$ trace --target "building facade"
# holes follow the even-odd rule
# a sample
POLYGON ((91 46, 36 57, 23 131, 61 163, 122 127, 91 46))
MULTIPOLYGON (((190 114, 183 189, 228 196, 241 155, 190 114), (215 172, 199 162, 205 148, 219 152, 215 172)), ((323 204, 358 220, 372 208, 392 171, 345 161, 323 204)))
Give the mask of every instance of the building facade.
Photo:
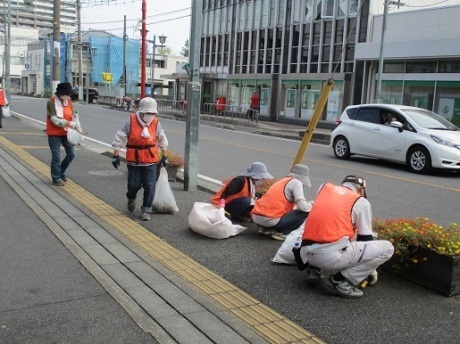
MULTIPOLYGON (((203 27, 200 56, 200 69, 202 85, 202 105, 215 102, 216 97, 224 97, 229 111, 249 107, 250 97, 254 90, 258 92, 260 99, 260 114, 281 122, 310 119, 326 82, 331 78, 334 84, 321 119, 333 123, 347 105, 370 102, 375 93, 384 6, 384 1, 364 0, 203 0, 203 27)), ((401 74, 401 68, 411 67, 410 60, 425 59, 427 51, 450 65, 436 63, 436 71, 453 68, 459 56, 455 51, 459 44, 447 43, 442 50, 429 41, 435 34, 426 35, 420 29, 423 25, 435 27, 437 35, 458 41, 458 29, 454 23, 454 15, 445 22, 436 18, 439 9, 446 4, 442 1, 407 0, 413 7, 392 0, 387 24, 390 29, 385 40, 385 58, 394 58, 394 65, 387 59, 383 78, 389 79, 382 84, 384 95, 398 76, 390 76, 391 70, 401 74), (414 40, 425 41, 426 45, 423 52, 416 49, 409 53, 406 48, 413 44, 414 40), (441 33, 450 26, 452 31, 448 34, 441 33), (419 24, 412 29, 407 23, 419 24), (449 44, 457 46, 447 51, 449 44), (424 16, 416 13, 427 12, 424 16), (395 52, 406 50, 400 54, 395 52), (388 48, 395 44, 394 49, 388 48)), ((413 81, 418 93, 428 91, 419 81, 424 81, 424 77, 418 76, 413 81)), ((423 107, 424 101, 430 109, 428 99, 410 102, 423 107)), ((445 82, 450 82, 458 76, 452 75, 441 78, 445 82)), ((405 97, 393 100, 384 98, 384 100, 405 103, 405 97)), ((452 87, 452 84, 440 83, 441 87, 452 87)), ((441 105, 433 103, 432 109, 437 110, 441 105)), ((405 93, 401 86, 394 92, 405 93)), ((431 83, 428 87, 434 89, 436 84, 431 83)))

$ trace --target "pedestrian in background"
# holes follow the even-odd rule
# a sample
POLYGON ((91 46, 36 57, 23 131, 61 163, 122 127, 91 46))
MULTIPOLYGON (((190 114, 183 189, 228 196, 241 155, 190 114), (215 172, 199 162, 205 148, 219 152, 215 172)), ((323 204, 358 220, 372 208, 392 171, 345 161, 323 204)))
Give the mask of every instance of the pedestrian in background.
POLYGON ((267 170, 265 164, 258 162, 253 162, 247 170, 247 171, 234 178, 227 184, 220 189, 211 199, 211 203, 219 207, 224 207, 225 211, 230 214, 232 220, 236 222, 251 222, 251 212, 256 200, 256 185, 266 179, 273 179, 273 177, 267 170))
POLYGON ((312 201, 307 201, 304 195, 304 191, 303 186, 311 187, 311 182, 309 178, 309 168, 301 164, 296 164, 288 175, 284 178, 274 183, 262 197, 256 201, 252 214, 253 221, 262 228, 258 232, 265 235, 269 235, 276 240, 285 240, 289 233, 297 229, 305 222, 312 205, 312 201))
POLYGON ((254 120, 259 110, 259 102, 260 100, 258 95, 256 91, 254 91, 250 99, 250 108, 248 109, 247 113, 248 119, 249 117, 252 122, 254 120))
POLYGON ((366 181, 360 176, 348 175, 339 186, 327 182, 321 186, 306 222, 302 239, 301 255, 310 265, 333 273, 324 282, 324 286, 330 292, 346 298, 360 298, 364 292, 356 287, 368 277, 368 284, 373 286, 377 281, 377 275, 376 268, 390 259, 394 252, 394 248, 390 241, 382 240, 374 240, 372 228, 372 215, 371 206, 366 197, 366 181))
POLYGON ((67 137, 67 128, 79 129, 78 126, 78 115, 74 113, 71 97, 73 91, 70 83, 67 82, 58 84, 54 96, 48 100, 47 105, 46 132, 48 136, 48 141, 52 156, 51 163, 51 177, 54 184, 62 187, 68 179, 66 173, 68 167, 76 155, 75 147, 68 142, 67 137), (66 156, 61 162, 60 150, 62 145, 64 147, 66 156))
POLYGON ((2 128, 3 109, 4 106, 9 106, 9 104, 6 98, 6 96, 1 83, 0 84, 0 128, 2 128))
POLYGON ((115 135, 112 145, 114 151, 112 163, 117 170, 120 165, 120 161, 119 152, 121 148, 126 147, 126 159, 128 171, 128 183, 126 196, 128 200, 127 205, 128 211, 134 212, 136 205, 136 198, 138 191, 142 188, 144 189, 143 200, 140 219, 147 222, 151 218, 152 206, 156 184, 158 163, 165 167, 167 164, 167 153, 168 141, 156 115, 158 114, 157 105, 156 101, 150 97, 146 97, 139 101, 139 108, 137 112, 130 115, 115 135), (160 150, 162 151, 162 159, 159 158, 160 150))

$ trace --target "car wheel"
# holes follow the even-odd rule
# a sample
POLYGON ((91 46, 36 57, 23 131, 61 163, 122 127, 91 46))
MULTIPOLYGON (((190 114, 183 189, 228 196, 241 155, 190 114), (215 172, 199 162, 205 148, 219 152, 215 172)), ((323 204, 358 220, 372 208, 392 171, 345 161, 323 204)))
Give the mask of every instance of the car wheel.
POLYGON ((419 173, 428 173, 431 169, 431 159, 430 155, 428 151, 425 147, 421 146, 414 146, 409 152, 407 158, 407 162, 412 172, 419 173))
POLYGON ((342 159, 349 159, 351 155, 350 148, 348 140, 344 137, 343 136, 339 136, 334 140, 333 147, 334 153, 337 158, 342 159))
POLYGON ((91 102, 93 104, 97 104, 97 98, 93 98, 91 102))

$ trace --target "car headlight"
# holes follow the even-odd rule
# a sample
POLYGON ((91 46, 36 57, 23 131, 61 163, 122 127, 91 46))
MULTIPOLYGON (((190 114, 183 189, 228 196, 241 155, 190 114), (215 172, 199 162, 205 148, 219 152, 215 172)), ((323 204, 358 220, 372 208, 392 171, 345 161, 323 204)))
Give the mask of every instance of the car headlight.
POLYGON ((436 143, 450 147, 454 147, 460 149, 460 145, 459 144, 455 144, 449 139, 448 139, 441 137, 433 135, 430 135, 430 136, 436 143))

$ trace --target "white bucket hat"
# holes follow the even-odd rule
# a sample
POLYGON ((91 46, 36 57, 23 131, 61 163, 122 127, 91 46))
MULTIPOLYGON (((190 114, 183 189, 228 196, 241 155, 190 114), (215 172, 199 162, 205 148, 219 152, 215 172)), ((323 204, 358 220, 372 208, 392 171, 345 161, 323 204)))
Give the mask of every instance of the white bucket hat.
POLYGON ((268 172, 266 167, 264 163, 258 162, 253 162, 247 170, 247 172, 240 174, 243 176, 251 177, 254 179, 273 179, 274 177, 269 173, 268 172))
POLYGON ((300 164, 296 164, 288 175, 289 176, 293 177, 301 181, 302 184, 311 187, 311 182, 309 178, 309 169, 307 166, 300 164))
POLYGON ((153 98, 149 97, 144 97, 146 98, 141 99, 139 103, 139 105, 138 112, 143 113, 147 113, 158 114, 157 106, 157 102, 153 98))

